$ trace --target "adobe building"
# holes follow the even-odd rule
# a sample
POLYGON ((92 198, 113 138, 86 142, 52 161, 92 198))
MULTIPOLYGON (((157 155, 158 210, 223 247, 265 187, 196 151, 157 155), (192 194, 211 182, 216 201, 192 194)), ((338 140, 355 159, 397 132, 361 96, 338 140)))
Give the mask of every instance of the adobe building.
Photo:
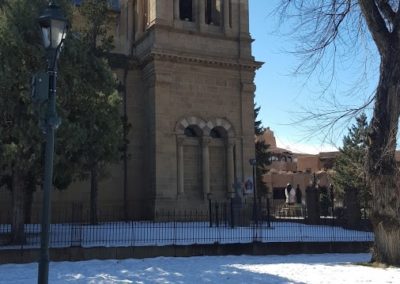
MULTIPOLYGON (((232 183, 237 179, 242 181, 253 173, 248 159, 254 158, 254 78, 256 69, 262 65, 256 62, 251 52, 252 39, 249 33, 249 19, 248 0, 113 0, 110 10, 113 20, 109 30, 114 36, 114 49, 110 60, 121 84, 121 94, 125 97, 123 110, 132 126, 129 133, 129 160, 114 167, 109 177, 99 185, 99 214, 123 212, 125 204, 129 218, 152 218, 156 210, 184 210, 207 209, 209 196, 214 200, 225 201, 233 193, 232 183)), ((53 208, 68 210, 72 204, 78 204, 81 209, 89 209, 90 184, 86 182, 75 185, 64 191, 55 191, 52 196, 53 208)), ((33 208, 40 208, 41 190, 35 194, 33 208)), ((7 193, 2 192, 2 203, 6 204, 10 199, 7 193)))
POLYGON ((285 198, 284 190, 288 183, 291 183, 293 187, 299 186, 303 194, 303 200, 305 197, 305 190, 313 181, 315 177, 317 183, 322 187, 328 187, 331 182, 329 172, 333 167, 335 159, 339 152, 322 152, 316 155, 312 154, 294 153, 285 149, 277 147, 276 140, 272 129, 266 128, 263 136, 258 138, 264 140, 266 144, 270 145, 268 150, 271 154, 271 164, 267 166, 268 172, 264 175, 263 179, 269 189, 272 193, 273 203, 278 205, 284 202, 285 198))

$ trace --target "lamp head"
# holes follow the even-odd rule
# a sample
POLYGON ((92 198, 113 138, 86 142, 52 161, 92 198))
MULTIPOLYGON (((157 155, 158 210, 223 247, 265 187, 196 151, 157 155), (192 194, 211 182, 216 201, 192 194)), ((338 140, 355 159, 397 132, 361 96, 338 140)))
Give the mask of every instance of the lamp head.
POLYGON ((59 6, 52 1, 51 1, 47 8, 43 12, 39 17, 38 20, 41 29, 43 42, 43 46, 48 50, 56 50, 60 48, 67 33, 68 27, 68 22, 59 6))

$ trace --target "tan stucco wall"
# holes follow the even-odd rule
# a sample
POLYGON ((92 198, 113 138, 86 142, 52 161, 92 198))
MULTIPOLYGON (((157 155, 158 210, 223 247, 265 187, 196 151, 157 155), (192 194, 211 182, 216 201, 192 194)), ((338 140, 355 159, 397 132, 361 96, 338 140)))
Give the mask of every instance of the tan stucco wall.
POLYGON ((320 165, 319 156, 317 155, 303 155, 297 157, 297 170, 300 171, 307 172, 305 171, 315 172, 319 170, 320 169, 320 165))

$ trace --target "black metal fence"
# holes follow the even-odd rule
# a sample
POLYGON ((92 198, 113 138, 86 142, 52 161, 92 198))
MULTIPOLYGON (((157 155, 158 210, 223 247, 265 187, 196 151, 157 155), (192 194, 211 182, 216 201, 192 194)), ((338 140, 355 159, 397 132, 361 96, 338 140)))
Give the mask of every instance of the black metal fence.
MULTIPOLYGON (((307 215, 306 207, 299 205, 289 206, 285 205, 268 208, 259 205, 255 212, 253 204, 246 204, 236 208, 230 203, 211 203, 211 207, 204 211, 164 211, 156 213, 154 220, 142 221, 107 221, 115 219, 111 216, 100 219, 98 224, 94 225, 89 223, 89 215, 83 211, 73 213, 83 215, 77 216, 77 220, 88 220, 76 222, 64 222, 68 218, 59 213, 57 214, 59 221, 52 222, 50 237, 50 247, 71 247, 75 246, 88 247, 151 246, 226 243, 275 242, 314 242, 373 241, 373 234, 370 229, 370 225, 368 219, 360 219, 356 226, 349 227, 345 219, 333 216, 320 216, 319 220, 311 222, 307 215)), ((21 249, 38 248, 40 244, 40 224, 26 224, 24 228, 25 234, 25 241, 21 244, 12 244, 11 239, 11 223, 0 224, 0 249, 21 249)))

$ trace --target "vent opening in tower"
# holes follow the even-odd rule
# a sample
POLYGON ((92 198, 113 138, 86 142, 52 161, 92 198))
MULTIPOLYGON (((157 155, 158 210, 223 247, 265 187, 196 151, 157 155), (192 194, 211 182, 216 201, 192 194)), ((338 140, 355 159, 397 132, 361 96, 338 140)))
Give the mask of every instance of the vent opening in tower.
POLYGON ((206 0, 205 15, 205 20, 206 24, 219 26, 221 22, 222 5, 221 0, 206 0))
POLYGON ((193 0, 180 0, 179 3, 179 5, 180 19, 186 21, 193 21, 193 6, 192 4, 193 0))

